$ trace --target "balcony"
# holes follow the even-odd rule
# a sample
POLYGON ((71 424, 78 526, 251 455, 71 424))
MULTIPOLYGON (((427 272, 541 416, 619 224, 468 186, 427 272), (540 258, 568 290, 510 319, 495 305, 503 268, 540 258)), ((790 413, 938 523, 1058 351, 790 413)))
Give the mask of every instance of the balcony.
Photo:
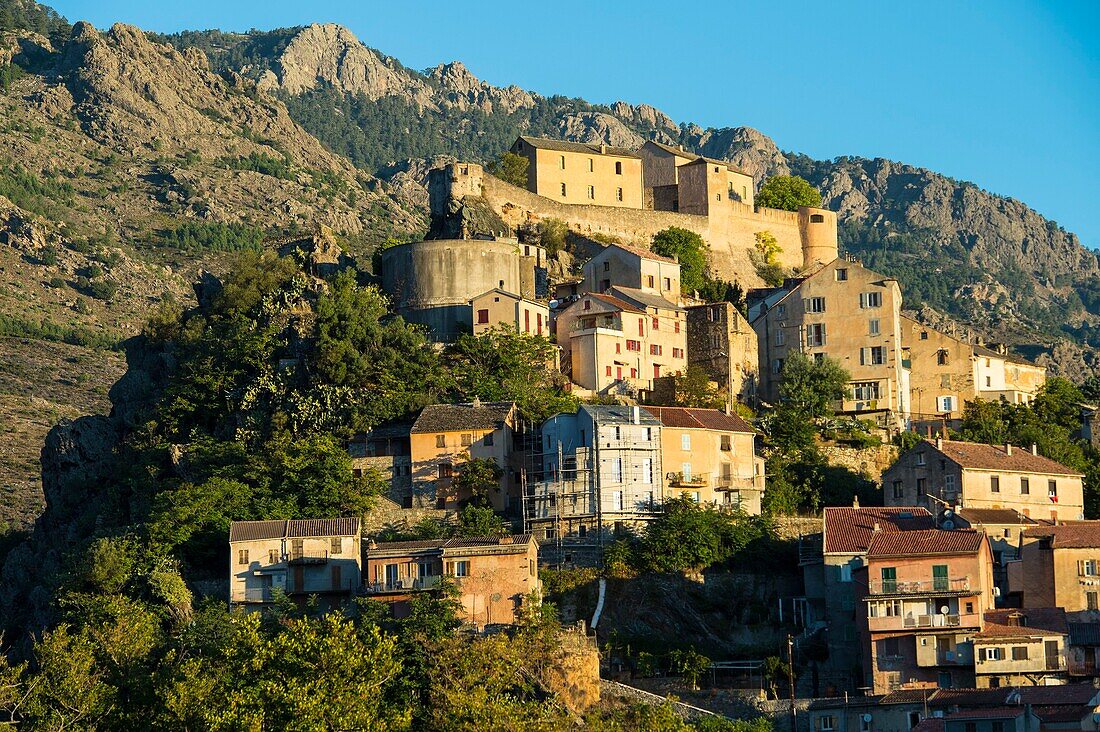
POLYGON ((391 581, 382 581, 364 584, 364 590, 366 594, 375 594, 398 593, 428 590, 438 588, 443 580, 442 576, 425 576, 420 578, 404 577, 391 581))
POLYGON ((873 596, 926 595, 937 595, 946 596, 954 594, 960 595, 975 594, 979 590, 971 589, 970 577, 950 578, 937 578, 929 580, 904 581, 894 580, 868 580, 868 595, 873 596))
POLYGON ((926 630, 932 631, 944 629, 967 627, 980 627, 980 615, 976 613, 966 614, 925 614, 898 616, 868 617, 868 629, 872 632, 884 632, 913 630, 917 631, 926 630))
POLYGON ((762 490, 762 488, 758 483, 757 477, 744 477, 728 475, 720 475, 714 479, 714 486, 716 490, 726 491, 743 490, 762 490))
POLYGON ((273 602, 273 593, 271 588, 245 588, 243 599, 237 599, 234 601, 252 603, 273 602))
POLYGON ((307 551, 297 551, 291 552, 288 556, 288 563, 292 565, 320 565, 329 562, 329 552, 322 550, 309 550, 307 551))
POLYGON ((671 486, 676 487, 702 487, 708 485, 709 481, 709 473, 692 473, 686 474, 682 473, 669 473, 668 478, 671 486))

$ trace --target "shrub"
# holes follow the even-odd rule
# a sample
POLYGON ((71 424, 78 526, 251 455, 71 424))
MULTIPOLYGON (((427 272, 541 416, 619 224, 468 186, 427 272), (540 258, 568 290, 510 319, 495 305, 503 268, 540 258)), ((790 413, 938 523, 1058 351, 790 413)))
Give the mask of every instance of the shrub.
POLYGON ((174 229, 163 232, 160 237, 160 242, 165 245, 189 252, 203 252, 208 251, 227 252, 262 249, 265 234, 263 230, 257 227, 241 223, 228 223, 185 222, 174 229))
POLYGON ((800 206, 821 207, 822 200, 820 192, 804 179, 798 176, 774 176, 764 181, 755 199, 755 205, 770 208, 791 211, 797 211, 800 206))

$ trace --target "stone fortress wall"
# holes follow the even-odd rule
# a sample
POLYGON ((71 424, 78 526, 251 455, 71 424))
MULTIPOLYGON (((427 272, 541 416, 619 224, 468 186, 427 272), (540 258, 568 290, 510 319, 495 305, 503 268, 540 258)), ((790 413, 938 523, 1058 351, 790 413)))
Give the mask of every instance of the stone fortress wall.
POLYGON ((665 211, 643 210, 605 206, 563 204, 511 185, 485 172, 479 164, 457 162, 432 171, 429 184, 433 218, 453 213, 467 196, 480 198, 512 228, 549 219, 560 219, 579 235, 603 234, 618 237, 626 243, 647 247, 655 234, 674 225, 697 233, 709 244, 711 266, 717 276, 730 280, 737 280, 747 287, 763 287, 750 258, 757 232, 768 231, 776 238, 781 248, 777 261, 786 269, 801 269, 836 258, 838 251, 836 214, 829 210, 804 207, 797 212, 758 208, 736 201, 723 201, 720 212, 705 216, 665 211))

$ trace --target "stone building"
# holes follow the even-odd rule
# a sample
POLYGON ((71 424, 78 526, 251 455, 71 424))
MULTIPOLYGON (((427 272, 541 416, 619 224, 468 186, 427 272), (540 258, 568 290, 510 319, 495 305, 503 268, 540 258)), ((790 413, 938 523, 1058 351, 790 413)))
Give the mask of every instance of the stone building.
POLYGON ((1012 508, 1030 519, 1079 520, 1083 518, 1083 500, 1082 475, 1074 470, 1038 454, 1034 446, 1030 449, 1009 445, 991 445, 939 439, 923 441, 901 455, 893 465, 883 473, 883 494, 886 505, 926 505, 933 510, 948 506, 966 509, 991 509, 1012 508))
POLYGON ((613 286, 639 290, 660 296, 675 302, 681 299, 680 266, 675 259, 659 255, 647 249, 619 243, 615 243, 605 247, 582 266, 584 278, 581 292, 605 292, 613 286))
POLYGON ((453 487, 453 480, 464 462, 474 459, 491 460, 500 470, 498 485, 487 497, 494 509, 501 512, 517 509, 519 474, 523 459, 515 448, 520 427, 517 411, 513 402, 476 402, 459 404, 438 404, 425 407, 412 425, 410 432, 410 456, 414 504, 425 504, 434 501, 437 508, 457 509, 472 497, 453 487))
POLYGON ((838 258, 805 276, 788 280, 783 287, 750 304, 749 319, 758 337, 760 365, 761 397, 776 404, 783 366, 789 354, 799 352, 813 358, 832 357, 851 375, 850 393, 839 405, 838 412, 868 418, 879 417, 885 426, 896 427, 903 425, 909 412, 909 371, 903 354, 900 315, 902 297, 897 281, 880 275, 853 261, 838 258))
POLYGON ((759 357, 757 336, 747 319, 729 302, 686 306, 688 366, 700 366, 729 396, 747 404, 755 404, 757 396, 759 357))
POLYGON ((972 637, 976 684, 977 688, 1050 685, 1064 683, 1068 680, 1067 669, 1068 629, 1065 610, 1059 608, 1034 608, 993 610, 985 612, 983 629, 972 637))
POLYGON ((586 293, 558 314, 555 325, 557 342, 562 351, 563 368, 571 381, 586 389, 601 393, 614 390, 634 393, 652 389, 654 379, 683 373, 687 366, 687 334, 685 312, 682 307, 658 295, 626 288, 613 287, 606 293, 586 293))
POLYGON ((983 614, 994 608, 992 555, 985 534, 969 530, 932 530, 875 532, 867 546, 865 567, 860 569, 857 583, 865 588, 863 599, 864 611, 860 616, 865 683, 878 693, 904 688, 973 686, 974 664, 971 637, 983 628, 983 614))
POLYGON ((409 612, 409 600, 414 593, 438 588, 444 580, 453 582, 457 587, 465 622, 480 627, 517 622, 521 607, 532 598, 537 602, 540 585, 537 572, 538 543, 529 533, 502 537, 485 537, 393 542, 366 542, 364 547, 365 595, 389 603, 395 617, 406 617, 409 612))
POLYGON ((757 516, 761 510, 761 498, 765 487, 764 460, 755 453, 755 430, 741 417, 712 409, 648 406, 644 408, 662 423, 662 459, 665 469, 666 497, 686 495, 696 502, 710 504, 720 509, 740 511, 757 516))
POLYGON ((568 204, 593 205, 639 209, 643 208, 642 173, 642 161, 634 151, 598 144, 579 143, 526 136, 520 136, 512 146, 511 152, 528 159, 527 189, 538 195, 568 204))
POLYGON ((802 568, 808 608, 807 627, 813 631, 825 633, 830 654, 821 665, 821 685, 828 693, 854 692, 864 684, 863 657, 860 649, 859 618, 865 608, 860 605, 862 591, 857 581, 857 571, 864 565, 866 554, 872 538, 881 532, 894 532, 932 529, 935 525, 933 515, 922 507, 825 507, 823 511, 823 530, 821 534, 804 537, 800 542, 800 564, 802 568))
POLYGON ((626 406, 581 405, 575 414, 562 413, 549 418, 541 427, 540 453, 532 456, 535 467, 525 500, 525 525, 545 542, 599 545, 628 528, 636 528, 659 515, 665 498, 662 453, 662 423, 644 408, 626 406))
POLYGON ((233 521, 229 533, 230 608, 251 611, 272 607, 279 591, 301 605, 311 597, 317 597, 322 608, 336 608, 353 599, 361 584, 360 520, 356 518, 250 521, 233 521))
POLYGON ((1030 518, 1012 508, 962 508, 949 514, 945 511, 940 512, 941 524, 945 521, 951 521, 957 528, 968 528, 985 533, 989 539, 994 559, 994 573, 995 583, 1001 597, 1007 597, 1009 592, 1008 567, 1019 559, 1019 547, 1024 530, 1038 525, 1038 521, 1030 518))
POLYGON ((752 207, 754 203, 754 180, 752 176, 724 161, 713 160, 676 147, 648 140, 637 152, 642 160, 644 187, 652 197, 654 209, 708 215, 712 207, 711 202, 736 201, 752 207))
POLYGON ((1100 623, 1100 521, 1081 522, 1028 528, 1021 539, 1020 561, 1009 566, 1009 584, 1012 595, 1026 609, 1052 607, 1064 608, 1069 620, 1078 623, 1100 623))
POLYGON ((411 424, 390 424, 376 427, 368 432, 356 435, 348 443, 348 453, 352 463, 352 472, 355 477, 362 477, 368 470, 376 470, 389 485, 388 498, 403 508, 425 507, 434 506, 434 500, 424 504, 423 499, 412 491, 412 478, 410 436, 411 424))
POLYGON ((479 335, 498 326, 507 326, 519 332, 531 335, 549 337, 550 332, 549 309, 547 305, 531 298, 509 292, 500 288, 494 288, 472 299, 470 303, 470 321, 473 325, 473 335, 479 335))

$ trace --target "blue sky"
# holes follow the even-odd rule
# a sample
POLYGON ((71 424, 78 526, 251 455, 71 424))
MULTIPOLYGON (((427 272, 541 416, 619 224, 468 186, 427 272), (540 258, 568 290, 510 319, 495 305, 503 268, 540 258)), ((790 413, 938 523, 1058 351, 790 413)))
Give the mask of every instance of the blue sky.
POLYGON ((1095 201, 1100 154, 1100 2, 882 2, 746 3, 590 2, 336 2, 226 1, 64 0, 52 5, 71 20, 85 19, 102 28, 123 21, 161 32, 216 27, 224 30, 265 29, 316 22, 338 22, 351 28, 364 42, 418 69, 458 59, 480 77, 497 85, 515 84, 545 94, 559 93, 599 102, 650 103, 676 119, 711 126, 751 125, 774 138, 781 148, 824 158, 848 155, 883 157, 923 166, 1021 200, 1081 237, 1084 245, 1100 249, 1100 222, 1095 201))

